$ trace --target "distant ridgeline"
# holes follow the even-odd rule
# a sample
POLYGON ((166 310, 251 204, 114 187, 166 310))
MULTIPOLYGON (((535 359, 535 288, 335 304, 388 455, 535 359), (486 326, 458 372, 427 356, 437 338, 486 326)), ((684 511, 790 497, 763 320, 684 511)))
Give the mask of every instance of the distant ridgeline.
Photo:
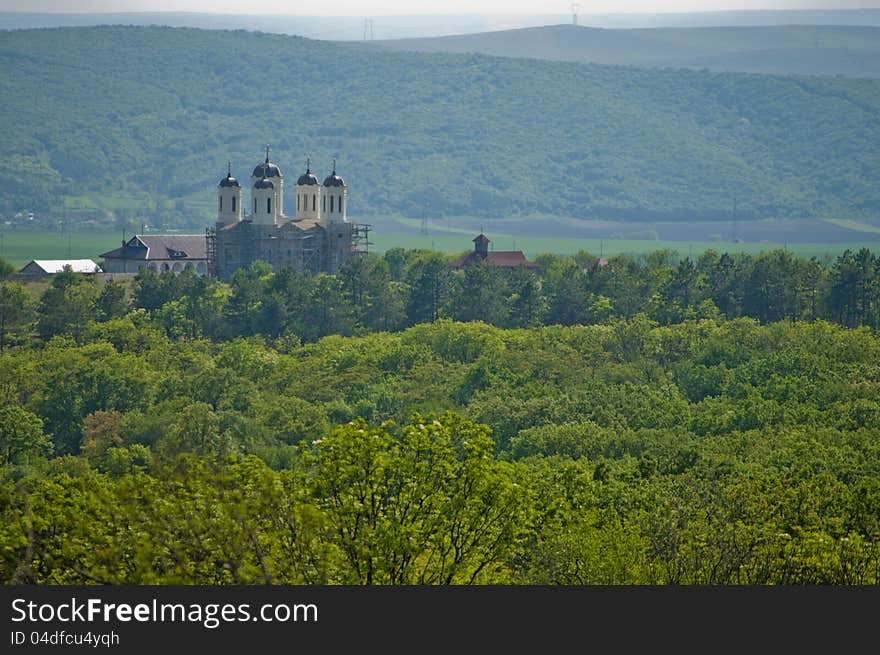
POLYGON ((337 156, 359 183, 348 204, 352 215, 505 217, 539 215, 630 220, 720 220, 789 217, 863 218, 880 216, 880 80, 714 73, 692 70, 656 70, 474 55, 362 52, 345 45, 243 31, 207 31, 179 28, 101 27, 6 32, 0 44, 0 153, 0 214, 28 210, 74 212, 75 207, 94 207, 174 225, 203 225, 214 221, 215 185, 231 155, 234 167, 253 161, 253 144, 270 142, 281 159, 300 160, 304 153, 326 166, 337 156))

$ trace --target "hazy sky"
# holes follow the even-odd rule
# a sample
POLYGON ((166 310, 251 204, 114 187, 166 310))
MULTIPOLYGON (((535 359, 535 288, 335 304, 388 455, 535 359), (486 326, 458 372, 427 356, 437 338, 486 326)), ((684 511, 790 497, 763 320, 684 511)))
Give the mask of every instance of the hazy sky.
MULTIPOLYGON (((335 0, 330 4, 297 0, 261 0, 257 2, 246 2, 242 0, 0 0, 0 11, 67 12, 166 11, 259 14, 378 16, 383 15, 494 13, 566 14, 571 12, 572 2, 552 0, 433 0, 335 0)), ((580 2, 580 13, 654 13, 708 11, 743 9, 815 9, 880 8, 880 0, 591 0, 580 2)))

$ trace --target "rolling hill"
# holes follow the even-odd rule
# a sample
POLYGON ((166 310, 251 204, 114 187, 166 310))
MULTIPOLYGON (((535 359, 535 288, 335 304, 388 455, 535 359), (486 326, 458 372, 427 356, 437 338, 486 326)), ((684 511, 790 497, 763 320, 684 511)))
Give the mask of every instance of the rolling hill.
MULTIPOLYGON (((551 25, 571 22, 571 13, 543 14, 510 14, 496 13, 383 15, 372 17, 372 31, 365 32, 365 15, 340 15, 336 12, 321 16, 278 14, 249 14, 205 13, 174 11, 46 12, 0 11, 0 29, 19 29, 113 25, 161 26, 229 30, 242 29, 328 40, 367 39, 370 34, 376 39, 417 38, 551 25)), ((826 9, 822 10, 759 10, 605 14, 581 13, 578 20, 581 25, 604 28, 702 27, 783 25, 833 25, 880 26, 880 9, 826 9)))
POLYGON ((756 26, 638 29, 608 29, 562 24, 548 26, 439 37, 352 42, 359 47, 422 52, 476 53, 508 57, 525 57, 552 60, 663 68, 668 67, 705 68, 711 70, 777 74, 834 75, 880 78, 880 27, 832 26, 756 26))
POLYGON ((261 33, 150 27, 98 27, 10 31, 0 41, 0 214, 28 208, 40 211, 100 207, 125 215, 151 216, 167 226, 202 225, 213 217, 216 185, 231 159, 234 173, 245 181, 268 142, 288 178, 289 193, 309 154, 319 175, 326 173, 334 156, 349 185, 352 216, 401 215, 415 217, 558 217, 624 220, 723 220, 759 218, 872 218, 880 215, 880 80, 719 73, 681 69, 667 70, 444 53, 366 52, 339 44, 261 33))

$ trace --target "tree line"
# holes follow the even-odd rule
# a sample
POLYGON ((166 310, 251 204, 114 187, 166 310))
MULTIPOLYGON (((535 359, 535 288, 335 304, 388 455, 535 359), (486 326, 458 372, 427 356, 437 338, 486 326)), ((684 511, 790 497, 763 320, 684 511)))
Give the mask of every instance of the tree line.
POLYGON ((484 263, 458 270, 449 268, 450 257, 436 252, 395 248, 380 256, 372 254, 351 259, 337 275, 298 273, 290 269, 275 271, 262 261, 236 271, 228 285, 186 272, 181 275, 141 270, 131 287, 111 279, 100 286, 93 279, 66 272, 56 276, 37 300, 19 282, 0 281, 0 349, 36 335, 44 340, 61 334, 78 338, 89 322, 121 317, 132 311, 141 311, 173 337, 222 340, 260 335, 272 339, 287 338, 311 342, 333 333, 348 336, 381 331, 395 331, 437 318, 483 322, 503 328, 604 323, 641 314, 663 326, 690 319, 751 317, 765 323, 786 320, 829 320, 847 327, 880 327, 880 258, 866 248, 844 252, 828 265, 778 249, 758 255, 719 253, 711 249, 695 259, 678 257, 670 250, 658 250, 641 257, 620 255, 604 259, 582 252, 572 256, 540 255, 538 272, 521 267, 503 268, 484 263))

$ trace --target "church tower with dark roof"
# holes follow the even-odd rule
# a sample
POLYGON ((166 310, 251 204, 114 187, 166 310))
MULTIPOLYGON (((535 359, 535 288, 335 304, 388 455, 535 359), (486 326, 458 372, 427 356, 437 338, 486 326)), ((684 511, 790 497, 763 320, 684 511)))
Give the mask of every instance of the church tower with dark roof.
POLYGON ((266 144, 266 149, 265 160, 254 168, 251 177, 252 189, 255 190, 256 184, 264 178, 272 184, 274 213, 278 216, 284 215, 283 197, 284 177, 280 168, 275 164, 271 162, 269 157, 270 151, 270 146, 266 144))
POLYGON ((218 206, 217 225, 220 226, 232 224, 241 220, 242 210, 241 204, 242 194, 241 186, 236 178, 231 174, 231 162, 228 162, 227 169, 227 176, 220 180, 218 184, 218 206))
POLYGON ((311 160, 307 159, 305 172, 298 178, 296 188, 297 203, 296 220, 306 219, 319 220, 321 216, 321 188, 318 179, 310 170, 311 160))
POLYGON ((334 158, 332 172, 324 180, 322 186, 322 222, 329 223, 346 222, 346 192, 347 188, 345 182, 336 172, 336 162, 334 158))

